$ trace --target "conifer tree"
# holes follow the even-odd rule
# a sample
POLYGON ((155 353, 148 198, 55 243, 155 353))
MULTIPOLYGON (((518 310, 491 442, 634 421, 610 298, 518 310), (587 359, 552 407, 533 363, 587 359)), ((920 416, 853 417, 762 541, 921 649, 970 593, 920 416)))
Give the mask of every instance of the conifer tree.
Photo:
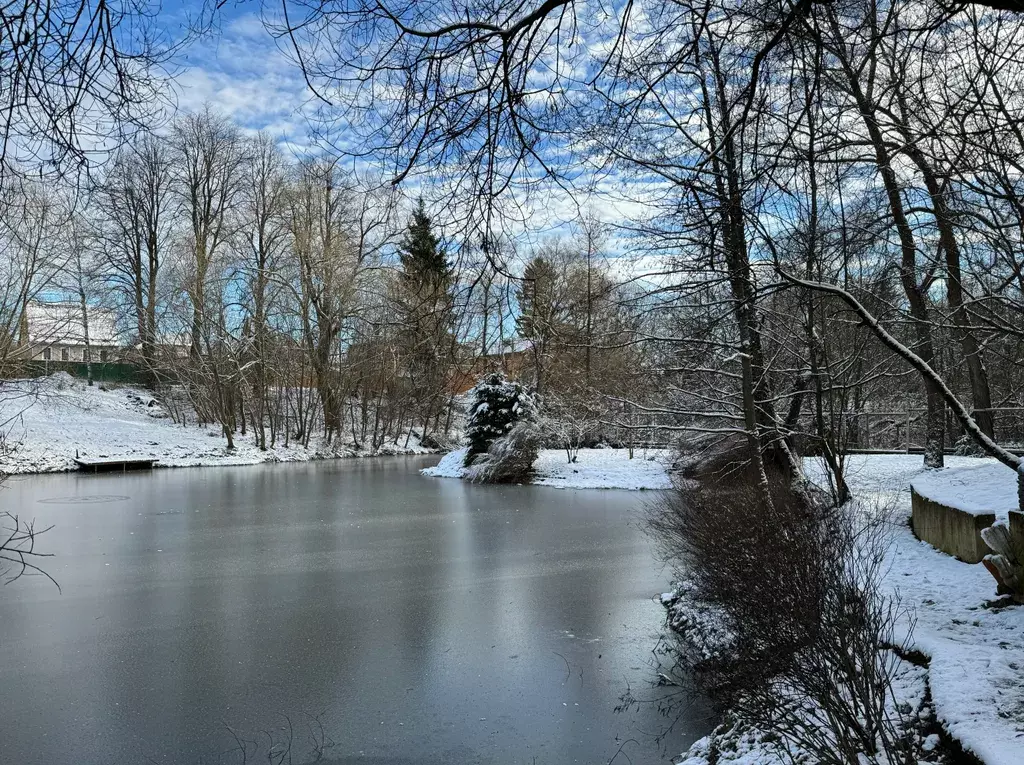
POLYGON ((443 291, 447 292, 452 278, 452 269, 437 236, 434 234, 431 220, 426 211, 423 199, 420 197, 399 247, 399 256, 402 269, 401 278, 407 289, 422 296, 443 291))
POLYGON ((497 371, 482 378, 471 392, 473 401, 470 407, 466 433, 469 444, 465 464, 470 465, 479 454, 486 453, 494 441, 508 434, 517 422, 534 418, 536 414, 536 404, 533 396, 521 383, 510 380, 497 371))
POLYGON ((538 393, 542 391, 550 346, 557 333, 559 320, 562 310, 559 299, 560 286, 558 282, 558 275, 551 261, 540 255, 531 259, 524 270, 521 286, 517 289, 516 296, 520 309, 516 324, 520 336, 529 343, 533 358, 534 379, 533 386, 538 393))
POLYGON ((555 291, 556 273, 551 263, 542 256, 532 258, 524 270, 521 284, 516 294, 520 309, 520 314, 517 320, 517 329, 524 339, 537 340, 549 334, 552 328, 556 306, 555 291))
POLYGON ((411 394, 422 422, 424 435, 436 429, 440 422, 440 416, 448 399, 447 379, 454 362, 454 308, 452 296, 454 273, 436 234, 422 199, 419 199, 399 246, 400 267, 395 298, 396 318, 400 326, 401 347, 400 352, 406 374, 411 386, 411 394))

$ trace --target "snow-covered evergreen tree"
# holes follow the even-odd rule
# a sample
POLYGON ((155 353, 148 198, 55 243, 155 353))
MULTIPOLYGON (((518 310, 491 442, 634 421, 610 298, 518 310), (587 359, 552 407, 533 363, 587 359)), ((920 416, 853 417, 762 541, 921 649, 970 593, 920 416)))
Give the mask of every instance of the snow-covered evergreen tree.
POLYGON ((521 383, 510 380, 501 373, 493 372, 483 377, 471 391, 472 398, 467 429, 468 447, 465 465, 470 465, 479 454, 485 453, 495 440, 506 435, 517 422, 534 418, 536 414, 536 405, 533 395, 521 383))

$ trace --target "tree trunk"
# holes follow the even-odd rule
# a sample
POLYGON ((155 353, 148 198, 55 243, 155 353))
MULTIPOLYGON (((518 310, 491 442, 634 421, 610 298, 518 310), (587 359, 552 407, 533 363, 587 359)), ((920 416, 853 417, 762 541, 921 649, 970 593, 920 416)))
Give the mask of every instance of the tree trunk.
POLYGON ((904 150, 921 172, 932 203, 933 212, 940 236, 940 245, 944 252, 947 276, 946 280, 947 298, 957 336, 966 362, 972 394, 974 416, 979 428, 990 438, 994 439, 994 420, 990 386, 979 343, 964 305, 960 248, 955 232, 952 212, 949 208, 946 197, 933 169, 921 150, 911 144, 904 150))
POLYGON ((79 295, 80 307, 83 326, 83 334, 84 348, 83 355, 86 367, 87 375, 87 382, 88 386, 94 386, 90 339, 89 326, 88 308, 84 289, 79 288, 79 295))
MULTIPOLYGON (((861 116, 874 151, 875 163, 882 179, 892 218, 900 240, 901 260, 899 270, 900 280, 908 301, 915 339, 913 350, 929 367, 933 365, 935 357, 930 324, 928 320, 926 297, 917 278, 916 245, 912 228, 907 218, 899 184, 891 163, 891 156, 880 129, 874 104, 870 102, 861 86, 858 75, 845 55, 840 54, 839 58, 847 77, 850 90, 861 116)), ((926 467, 942 467, 944 463, 944 416, 941 394, 927 375, 922 380, 926 395, 927 412, 924 463, 926 467)), ((843 36, 833 9, 828 9, 827 13, 838 50, 843 51, 843 36)))

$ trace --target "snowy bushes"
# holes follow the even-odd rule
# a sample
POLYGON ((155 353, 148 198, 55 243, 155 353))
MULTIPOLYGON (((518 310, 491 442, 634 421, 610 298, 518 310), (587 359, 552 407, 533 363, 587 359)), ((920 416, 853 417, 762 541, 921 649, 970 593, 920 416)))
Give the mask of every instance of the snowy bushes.
POLYGON ((524 420, 515 424, 507 434, 493 442, 485 455, 480 456, 468 470, 467 475, 474 483, 527 483, 532 476, 534 463, 538 456, 542 435, 540 429, 534 420, 524 420))
POLYGON ((538 455, 541 441, 541 431, 537 424, 537 406, 533 395, 522 385, 496 372, 485 375, 473 389, 467 429, 468 447, 465 454, 466 477, 475 482, 484 483, 527 483, 532 473, 532 466, 538 455))
POLYGON ((851 762, 913 762, 919 742, 914 735, 919 723, 915 710, 897 700, 893 680, 907 668, 899 656, 903 643, 895 636, 896 606, 880 594, 884 538, 876 528, 860 528, 848 512, 836 508, 821 497, 794 490, 787 481, 771 480, 772 503, 764 503, 754 482, 741 472, 721 481, 709 480, 668 499, 650 515, 650 527, 660 541, 663 552, 688 580, 686 612, 714 625, 715 645, 707 645, 707 631, 685 619, 672 626, 683 631, 674 654, 680 671, 696 676, 697 684, 747 726, 778 735, 781 760, 847 764, 851 762))
POLYGON ((507 379, 503 374, 495 372, 484 376, 471 392, 473 401, 470 407, 466 434, 468 441, 468 449, 465 462, 466 466, 473 464, 478 456, 487 452, 495 440, 509 434, 516 422, 532 419, 536 413, 536 406, 533 396, 522 384, 507 379))

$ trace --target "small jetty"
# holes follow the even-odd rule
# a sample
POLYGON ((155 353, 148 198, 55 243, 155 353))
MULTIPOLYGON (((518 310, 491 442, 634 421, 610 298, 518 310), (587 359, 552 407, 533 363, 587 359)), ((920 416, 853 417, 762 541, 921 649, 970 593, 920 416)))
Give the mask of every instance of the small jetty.
POLYGON ((104 472, 122 472, 148 470, 153 468, 156 461, 152 459, 118 458, 99 458, 93 459, 76 457, 75 462, 81 472, 97 473, 104 472))

